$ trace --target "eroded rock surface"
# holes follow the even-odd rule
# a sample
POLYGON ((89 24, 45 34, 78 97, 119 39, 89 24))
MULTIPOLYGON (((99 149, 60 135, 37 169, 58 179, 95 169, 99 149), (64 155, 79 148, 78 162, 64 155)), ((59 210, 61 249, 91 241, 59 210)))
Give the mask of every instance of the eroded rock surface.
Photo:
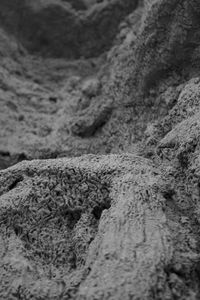
POLYGON ((69 297, 79 299, 100 299, 104 298, 115 299, 129 299, 130 295, 135 298, 142 294, 144 299, 150 299, 155 284, 159 279, 162 289, 167 288, 167 275, 164 270, 170 264, 173 254, 173 242, 170 237, 166 217, 164 212, 165 200, 159 191, 159 170, 153 167, 149 161, 132 155, 112 155, 103 157, 91 156, 85 156, 75 159, 61 159, 46 161, 23 162, 1 173, 1 267, 4 271, 1 275, 1 299, 10 299, 16 296, 23 299, 29 299, 38 297, 52 299, 69 297), (12 285, 9 284, 12 277, 12 285))
POLYGON ((187 1, 162 0, 142 1, 70 1, 51 0, 23 1, 2 1, 0 5, 0 104, 0 170, 0 192, 0 299, 128 299, 182 299, 199 299, 200 295, 200 246, 200 210, 199 206, 200 194, 200 130, 199 17, 200 7, 197 0, 187 1))

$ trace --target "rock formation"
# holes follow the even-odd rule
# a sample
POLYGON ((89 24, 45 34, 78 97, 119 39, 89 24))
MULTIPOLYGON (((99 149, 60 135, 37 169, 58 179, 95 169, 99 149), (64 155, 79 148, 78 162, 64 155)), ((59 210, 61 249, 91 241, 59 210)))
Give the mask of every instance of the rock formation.
POLYGON ((197 0, 102 1, 80 1, 42 0, 32 1, 2 0, 0 4, 0 125, 0 257, 0 299, 94 299, 133 299, 192 300, 200 298, 200 206, 200 76, 199 71, 200 23, 199 18, 200 6, 197 0))

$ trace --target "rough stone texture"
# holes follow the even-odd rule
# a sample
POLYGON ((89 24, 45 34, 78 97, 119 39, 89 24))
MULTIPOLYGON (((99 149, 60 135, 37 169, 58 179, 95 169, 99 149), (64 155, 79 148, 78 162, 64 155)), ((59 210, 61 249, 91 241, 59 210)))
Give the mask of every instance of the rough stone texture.
POLYGON ((200 231, 200 127, 199 20, 200 6, 198 1, 153 0, 147 1, 49 1, 1 1, 0 2, 0 128, 0 169, 6 169, 0 172, 0 299, 120 299, 192 300, 200 298, 200 241, 199 237, 200 231), (105 36, 96 35, 97 23, 101 33, 107 31, 105 36), (34 29, 36 34, 30 38, 34 29))
POLYGON ((0 173, 1 193, 0 201, 1 205, 1 299, 58 299, 122 299, 174 299, 193 299, 198 296, 199 291, 198 284, 198 234, 199 226, 196 220, 199 214, 186 202, 176 203, 177 197, 171 190, 169 176, 166 184, 166 178, 161 176, 161 170, 153 165, 149 160, 132 155, 86 156, 73 159, 63 159, 23 162, 0 173))
MULTIPOLYGON (((142 299, 152 299, 159 281, 160 288, 159 292, 173 293, 168 287, 166 271, 172 261, 174 248, 164 211, 165 200, 159 191, 159 170, 153 167, 149 161, 132 155, 112 156, 103 157, 91 156, 85 156, 75 159, 60 159, 48 161, 40 161, 24 162, 7 170, 1 172, 1 265, 4 271, 1 275, 1 299, 12 299, 16 297, 24 299, 38 299, 52 299, 69 297, 79 299, 128 299, 132 296, 134 300, 143 295, 142 299), (9 284, 12 277, 12 285, 9 284)), ((184 280, 174 273, 174 284, 180 285, 185 293, 184 280)))
POLYGON ((199 70, 199 58, 198 54, 199 44, 199 17, 200 9, 198 0, 189 1, 175 1, 163 0, 161 1, 147 1, 146 17, 141 30, 140 38, 136 46, 135 55, 136 67, 134 70, 134 80, 139 92, 147 92, 150 88, 158 83, 160 79, 167 78, 171 72, 186 76, 199 70))

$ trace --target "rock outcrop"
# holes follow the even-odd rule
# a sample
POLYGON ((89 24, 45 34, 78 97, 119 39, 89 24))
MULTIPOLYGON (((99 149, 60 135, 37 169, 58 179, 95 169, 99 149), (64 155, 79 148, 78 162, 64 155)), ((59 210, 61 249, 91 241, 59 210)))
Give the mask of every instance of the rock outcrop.
POLYGON ((131 294, 134 300, 142 295, 142 299, 151 299, 156 291, 159 281, 159 293, 169 293, 168 276, 172 276, 176 284, 180 285, 185 293, 184 280, 175 272, 167 271, 172 263, 174 247, 164 210, 166 201, 160 190, 160 171, 147 160, 132 155, 112 156, 85 156, 74 159, 61 159, 46 161, 23 162, 1 173, 1 271, 1 299, 9 299, 16 297, 23 299, 55 299, 59 298, 84 299, 129 299, 131 294))
POLYGON ((63 1, 59 0, 13 1, 2 0, 0 4, 0 126, 0 170, 0 197, 0 299, 83 299, 87 300, 102 299, 163 299, 195 300, 200 298, 200 241, 199 237, 200 229, 200 121, 199 27, 200 6, 197 0, 187 1, 162 0, 138 1, 89 1, 63 1))

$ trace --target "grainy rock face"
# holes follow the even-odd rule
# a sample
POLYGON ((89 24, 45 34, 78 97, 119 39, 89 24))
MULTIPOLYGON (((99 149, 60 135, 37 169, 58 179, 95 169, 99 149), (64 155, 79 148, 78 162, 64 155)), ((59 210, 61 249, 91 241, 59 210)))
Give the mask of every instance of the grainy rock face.
POLYGON ((32 1, 0 0, 0 105, 0 242, 0 299, 47 299, 124 300, 133 299, 192 300, 200 298, 200 119, 199 28, 200 5, 198 0, 187 1, 161 0, 144 1, 48 0, 32 1))
POLYGON ((91 156, 85 156, 75 159, 60 159, 49 161, 42 161, 25 162, 6 170, 1 173, 1 236, 2 254, 1 267, 6 269, 1 278, 1 299, 10 299, 16 295, 22 298, 41 297, 51 299, 58 297, 68 297, 81 299, 90 298, 101 299, 109 296, 120 299, 123 295, 128 299, 133 287, 141 284, 139 275, 148 277, 148 281, 141 287, 145 297, 148 297, 151 276, 158 276, 155 270, 156 263, 167 264, 171 256, 172 247, 171 241, 167 240, 168 230, 162 208, 164 201, 163 197, 157 192, 158 186, 159 171, 153 168, 149 162, 138 157, 125 155, 119 156, 112 155, 103 157, 91 156), (150 270, 148 267, 150 256, 152 261, 150 270), (144 216, 143 205, 147 210, 144 216), (140 268, 141 258, 144 265, 140 268), (122 267, 123 273, 117 273, 122 267), (13 279, 12 287, 9 278, 13 279))

